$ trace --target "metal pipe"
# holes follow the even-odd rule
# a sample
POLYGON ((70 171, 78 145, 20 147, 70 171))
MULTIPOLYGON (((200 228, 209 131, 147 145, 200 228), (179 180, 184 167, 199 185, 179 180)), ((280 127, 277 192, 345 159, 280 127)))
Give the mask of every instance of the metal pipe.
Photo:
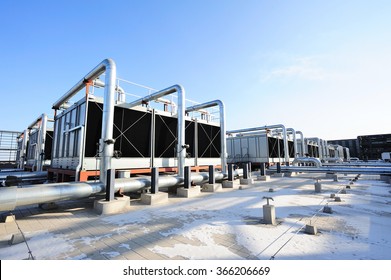
POLYGON ((100 147, 102 151, 100 170, 100 182, 106 185, 106 174, 108 169, 111 169, 111 160, 113 153, 114 140, 113 139, 114 113, 115 93, 116 71, 116 63, 111 59, 105 59, 85 76, 57 101, 53 104, 52 108, 56 110, 61 108, 61 106, 85 87, 86 83, 90 82, 97 78, 106 71, 105 80, 105 88, 103 112, 102 123, 102 132, 100 142, 100 147))
MULTIPOLYGON (((23 206, 60 201, 75 199, 85 198, 95 194, 104 194, 106 187, 102 182, 70 182, 68 183, 60 183, 24 186, 23 188, 13 187, 8 187, 0 188, 0 211, 7 211, 14 210, 16 207, 23 206)), ((133 192, 147 188, 151 186, 151 177, 142 177, 140 178, 126 178, 116 179, 114 185, 114 191, 133 192)), ((182 184, 185 179, 181 176, 167 176, 159 176, 159 188, 170 187, 182 184)), ((196 184, 206 183, 210 177, 208 172, 191 173, 191 181, 196 184)), ((225 179, 227 175, 220 172, 215 172, 215 179, 219 181, 225 179)), ((241 173, 240 170, 235 170, 234 175, 238 177, 241 173)))
POLYGON ((319 159, 311 157, 297 157, 299 158, 295 158, 292 163, 293 165, 297 165, 299 163, 312 163, 317 167, 321 167, 322 165, 322 164, 319 159))
POLYGON ((44 159, 43 157, 45 149, 46 134, 47 128, 47 124, 48 118, 46 114, 42 114, 41 119, 40 132, 38 136, 38 140, 36 152, 37 166, 37 170, 35 171, 42 171, 43 169, 43 165, 44 159))
POLYGON ((305 145, 304 136, 302 132, 300 131, 296 131, 296 134, 300 134, 301 140, 302 151, 301 152, 301 157, 304 157, 305 155, 305 145))
MULTIPOLYGON (((115 90, 118 94, 117 98, 117 102, 125 102, 125 92, 123 88, 118 85, 116 85, 115 88, 115 90)), ((101 80, 99 79, 95 79, 93 82, 93 86, 100 87, 98 88, 105 87, 105 83, 101 80)))
POLYGON ((312 141, 316 141, 316 142, 318 146, 319 158, 322 159, 323 159, 324 155, 323 157, 324 152, 323 149, 323 145, 321 143, 321 139, 317 137, 314 137, 310 138, 305 138, 308 140, 312 141))
POLYGON ((285 160, 287 164, 289 161, 289 151, 287 138, 287 134, 285 126, 281 124, 276 124, 278 125, 274 125, 259 127, 255 127, 251 128, 234 130, 228 131, 225 133, 229 134, 233 134, 245 132, 250 132, 262 130, 272 129, 277 128, 281 128, 283 133, 284 148, 285 154, 285 160))
POLYGON ((83 160, 84 156, 82 151, 84 146, 84 126, 80 126, 79 137, 79 149, 78 147, 79 153, 79 161, 77 167, 76 165, 75 174, 75 181, 79 181, 80 177, 80 172, 83 162, 83 160))
MULTIPOLYGON (((329 167, 323 166, 318 168, 316 167, 309 167, 287 166, 283 166, 285 167, 281 167, 282 172, 307 172, 312 173, 310 172, 321 173, 333 173, 356 174, 366 174, 387 175, 391 175, 391 168, 379 167, 342 167, 344 166, 336 167, 329 167)), ((276 168, 272 167, 269 169, 272 170, 276 168)))
MULTIPOLYGON (((294 158, 296 158, 298 153, 297 145, 296 132, 293 128, 287 128, 286 130, 288 135, 288 133, 292 134, 293 138, 294 148, 294 158)), ((281 130, 276 130, 279 131, 281 130)))
POLYGON ((0 180, 6 180, 8 176, 12 176, 22 180, 25 179, 40 179, 47 178, 47 172, 45 171, 32 172, 26 171, 18 172, 12 171, 14 172, 1 172, 0 175, 0 180))
POLYGON ((325 153, 324 152, 325 157, 329 157, 330 155, 329 154, 328 147, 327 149, 328 145, 327 140, 323 140, 323 144, 325 153))
POLYGON ((339 157, 327 157, 322 160, 326 161, 330 163, 332 162, 339 163, 343 163, 343 159, 339 157))
POLYGON ((5 169, 0 169, 0 175, 1 173, 2 172, 23 172, 24 170, 25 169, 17 168, 7 168, 5 169))
POLYGON ((25 186, 23 188, 13 187, 8 187, 0 188, 0 211, 14 210, 17 206, 23 206, 35 204, 47 203, 51 202, 89 197, 93 194, 101 192, 104 190, 104 186, 101 182, 94 183, 72 182, 73 183, 49 184, 25 186))
POLYGON ((210 107, 219 106, 220 118, 220 133, 221 149, 220 153, 221 161, 222 172, 226 174, 227 168, 227 154, 226 141, 225 114, 224 103, 220 100, 216 100, 212 101, 201 104, 196 105, 186 108, 185 113, 188 113, 194 111, 198 111, 202 109, 208 108, 210 107))
POLYGON ((291 132, 293 136, 294 150, 294 158, 298 157, 298 149, 297 144, 296 131, 292 128, 287 128, 287 132, 291 132))
POLYGON ((150 101, 159 99, 159 98, 176 92, 178 95, 178 108, 177 113, 178 123, 177 127, 178 139, 177 147, 178 167, 178 175, 182 178, 184 175, 184 170, 186 154, 185 137, 185 92, 184 88, 180 85, 173 85, 173 86, 151 94, 145 97, 139 99, 128 104, 129 109, 130 108, 144 104, 146 104, 150 101))
POLYGON ((20 150, 19 151, 19 156, 18 163, 17 167, 23 169, 24 169, 26 157, 26 150, 29 134, 27 128, 19 137, 19 138, 23 136, 22 142, 22 146, 20 150))

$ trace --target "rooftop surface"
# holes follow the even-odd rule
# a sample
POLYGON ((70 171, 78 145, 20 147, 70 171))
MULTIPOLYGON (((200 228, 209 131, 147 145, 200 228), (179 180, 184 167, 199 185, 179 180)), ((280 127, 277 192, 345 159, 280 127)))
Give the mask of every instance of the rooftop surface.
POLYGON ((16 222, 0 223, 0 260, 21 260, 31 258, 43 260, 182 260, 270 260, 391 260, 391 185, 379 180, 379 176, 362 175, 355 183, 350 184, 353 175, 344 176, 340 175, 338 180, 321 178, 322 192, 316 194, 314 186, 314 177, 322 177, 322 174, 301 174, 291 177, 272 177, 269 182, 255 181, 253 185, 245 186, 236 181, 233 189, 225 188, 213 193, 202 193, 196 198, 180 198, 170 193, 168 203, 150 206, 142 205, 137 197, 132 197, 127 211, 119 214, 107 215, 97 215, 93 208, 93 198, 58 203, 59 208, 52 210, 43 210, 35 206, 19 208, 12 213, 16 216, 16 222), (269 202, 275 206, 277 221, 277 225, 264 224, 262 206, 267 203, 263 196, 273 197, 274 201, 269 202), (9 245, 12 236, 22 230, 28 243, 9 245), (315 225, 319 232, 315 235, 308 234, 303 231, 307 224, 315 225), (327 205, 331 207, 332 214, 324 213, 322 208, 327 205), (342 199, 339 203, 330 197, 331 193, 342 199), (346 194, 340 193, 347 185, 346 194))

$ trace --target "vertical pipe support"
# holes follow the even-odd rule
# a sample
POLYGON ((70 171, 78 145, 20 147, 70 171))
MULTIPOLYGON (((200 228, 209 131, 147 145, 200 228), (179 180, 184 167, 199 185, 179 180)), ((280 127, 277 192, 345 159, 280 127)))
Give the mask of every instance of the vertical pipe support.
POLYGON ((260 174, 261 176, 265 176, 266 175, 265 170, 265 163, 260 163, 260 174))
POLYGON ((106 201, 110 201, 114 200, 114 193, 115 175, 115 170, 111 169, 109 169, 105 172, 107 172, 106 177, 106 193, 105 195, 106 201))
POLYGON ((296 131, 296 133, 300 135, 301 143, 301 152, 300 156, 303 157, 305 156, 305 141, 303 133, 300 131, 296 131))
POLYGON ((185 189, 189 189, 191 185, 191 171, 190 166, 185 166, 184 169, 184 187, 185 189))
POLYGON ((248 169, 248 164, 246 164, 248 163, 244 164, 243 169, 243 179, 247 179, 249 178, 248 169))
POLYGON ((209 184, 215 184, 215 169, 213 165, 209 165, 209 184))
POLYGON ((281 173, 281 165, 278 161, 277 166, 277 173, 281 173))
POLYGON ((159 190, 159 169, 155 167, 154 166, 151 170, 151 190, 150 190, 152 194, 156 194, 159 190))
POLYGON ((233 164, 229 163, 231 164, 228 164, 228 181, 231 181, 231 183, 234 179, 234 173, 233 164))

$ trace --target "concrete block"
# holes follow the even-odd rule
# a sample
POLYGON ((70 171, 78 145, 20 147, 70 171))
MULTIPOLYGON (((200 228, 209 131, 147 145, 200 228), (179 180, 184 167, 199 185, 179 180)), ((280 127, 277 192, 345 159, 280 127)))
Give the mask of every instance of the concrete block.
POLYGON ((323 211, 325 213, 332 214, 332 212, 333 212, 331 207, 329 206, 324 206, 323 211))
POLYGON ((297 176, 297 172, 284 172, 285 175, 283 176, 288 177, 293 177, 297 176))
POLYGON ((268 192, 269 191, 270 192, 274 192, 274 189, 273 188, 269 188, 268 192))
POLYGON ((334 178, 336 174, 332 173, 326 173, 326 174, 325 178, 328 179, 334 179, 334 178))
POLYGON ((195 197, 201 194, 201 190, 200 186, 193 186, 187 189, 183 187, 177 189, 177 196, 179 197, 183 197, 188 198, 195 197))
POLYGON ((123 212, 129 205, 130 200, 128 196, 125 196, 121 197, 115 197, 115 199, 111 201, 106 201, 106 199, 96 200, 94 202, 94 211, 100 215, 112 214, 119 213, 123 212))
POLYGON ((24 238, 22 234, 20 233, 15 233, 17 234, 13 234, 11 238, 8 243, 10 244, 8 245, 15 245, 21 243, 25 242, 24 241, 24 238))
POLYGON ((275 173, 271 175, 273 176, 271 177, 284 177, 284 173, 275 173))
POLYGON ((222 183, 222 187, 225 188, 233 188, 234 184, 234 182, 232 181, 223 181, 222 183))
POLYGON ((118 177, 119 178, 130 178, 130 171, 117 171, 118 177))
POLYGON ((315 192, 317 193, 321 193, 322 189, 321 183, 317 182, 314 184, 315 188, 315 192))
POLYGON ((270 180, 270 176, 268 175, 263 175, 265 176, 258 175, 257 178, 258 181, 269 181, 270 180))
POLYGON ((318 231, 317 232, 317 227, 314 225, 307 224, 305 228, 305 231, 307 234, 316 235, 318 231))
POLYGON ((263 205, 263 221, 265 224, 269 224, 276 225, 276 221, 275 206, 273 205, 263 205))
POLYGON ((4 223, 8 223, 15 222, 16 218, 15 219, 15 215, 7 215, 4 219, 4 223))
POLYGON ((391 176, 387 175, 380 175, 380 180, 385 182, 387 183, 391 182, 390 181, 391 176))
POLYGON ((250 185, 254 184, 254 179, 250 178, 248 179, 240 179, 240 184, 243 185, 250 185))
POLYGON ((202 185, 202 191, 205 192, 215 192, 222 188, 220 187, 223 185, 219 184, 206 184, 202 185))
POLYGON ((342 201, 340 197, 336 196, 334 198, 335 203, 336 202, 341 202, 342 201))
POLYGON ((342 189, 340 192, 340 194, 346 194, 346 192, 347 194, 346 189, 342 189))
POLYGON ((168 193, 163 192, 159 192, 155 194, 147 193, 145 193, 141 194, 141 202, 144 204, 148 205, 152 205, 164 203, 168 202, 168 193))
POLYGON ((330 193, 330 198, 335 198, 335 194, 333 192, 331 195, 330 193))

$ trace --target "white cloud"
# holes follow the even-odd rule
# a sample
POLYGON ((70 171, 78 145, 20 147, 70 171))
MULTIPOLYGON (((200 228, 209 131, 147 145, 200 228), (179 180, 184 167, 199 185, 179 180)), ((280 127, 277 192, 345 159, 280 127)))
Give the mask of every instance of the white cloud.
POLYGON ((292 61, 287 65, 272 69, 263 75, 262 81, 264 82, 274 80, 298 79, 305 80, 310 80, 321 81, 326 79, 329 75, 324 68, 320 67, 318 62, 316 58, 312 57, 298 57, 291 59, 292 61))

